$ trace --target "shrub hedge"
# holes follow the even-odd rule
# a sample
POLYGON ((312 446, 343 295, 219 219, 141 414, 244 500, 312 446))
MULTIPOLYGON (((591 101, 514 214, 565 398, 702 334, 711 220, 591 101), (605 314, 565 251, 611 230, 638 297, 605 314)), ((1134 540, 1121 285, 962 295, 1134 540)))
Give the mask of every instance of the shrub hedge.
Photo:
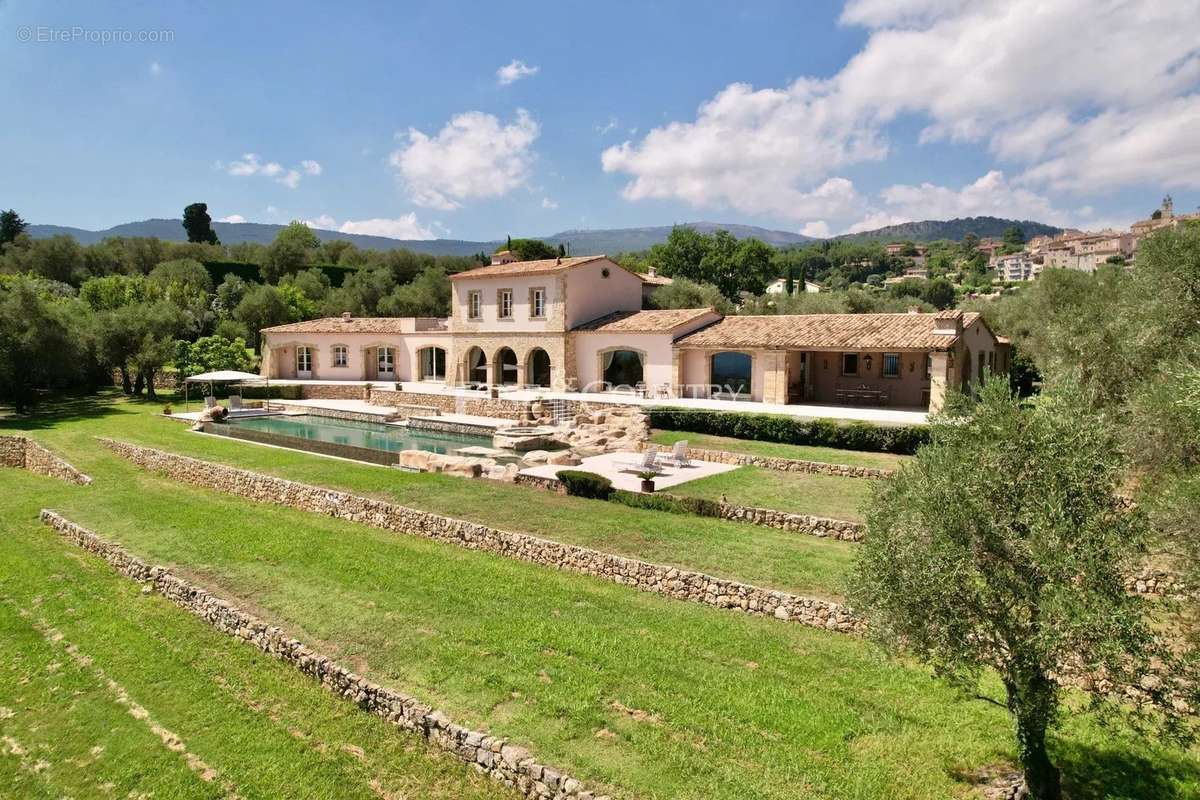
POLYGON ((597 474, 578 470, 564 470, 557 474, 558 479, 563 483, 569 495, 593 499, 606 500, 610 499, 614 491, 611 480, 597 474))
POLYGON ((882 426, 861 422, 840 423, 829 419, 807 420, 784 415, 753 413, 706 411, 670 408, 652 408, 649 413, 651 427, 656 428, 787 444, 823 446, 850 450, 910 454, 930 440, 927 426, 882 426))
POLYGON ((249 385, 237 387, 243 399, 273 399, 296 400, 302 399, 303 386, 296 384, 286 384, 284 385, 249 385))
POLYGON ((618 489, 611 493, 610 500, 632 507, 671 513, 716 517, 720 516, 719 504, 715 501, 703 498, 681 497, 663 494, 646 494, 618 489))

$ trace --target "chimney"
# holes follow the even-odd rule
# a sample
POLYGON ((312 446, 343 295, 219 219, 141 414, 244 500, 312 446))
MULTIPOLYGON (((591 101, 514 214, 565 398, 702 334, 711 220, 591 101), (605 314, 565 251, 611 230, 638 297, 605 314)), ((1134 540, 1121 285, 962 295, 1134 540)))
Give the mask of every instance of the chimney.
POLYGON ((344 311, 341 316, 342 322, 350 322, 352 318, 351 312, 347 311, 344 311))
POLYGON ((963 330, 963 312, 956 309, 948 309, 938 312, 934 315, 933 328, 933 334, 938 335, 959 336, 963 330))
POLYGON ((657 277, 657 271, 655 266, 649 266, 647 275, 652 278, 657 277))

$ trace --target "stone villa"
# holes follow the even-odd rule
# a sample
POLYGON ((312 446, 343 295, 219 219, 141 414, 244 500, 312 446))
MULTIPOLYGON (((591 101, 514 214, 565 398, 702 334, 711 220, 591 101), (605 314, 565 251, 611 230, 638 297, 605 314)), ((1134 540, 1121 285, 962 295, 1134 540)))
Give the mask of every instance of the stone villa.
POLYGON ((667 278, 628 271, 603 255, 520 262, 502 252, 488 265, 451 276, 453 309, 450 318, 356 318, 346 314, 263 329, 262 374, 272 380, 418 383, 407 391, 531 389, 588 399, 593 394, 670 400, 696 398, 782 405, 865 406, 923 411, 940 409, 948 387, 964 387, 991 372, 1007 372, 1008 345, 991 331, 978 314, 953 311, 934 313, 723 316, 712 309, 643 310, 644 298, 667 278))

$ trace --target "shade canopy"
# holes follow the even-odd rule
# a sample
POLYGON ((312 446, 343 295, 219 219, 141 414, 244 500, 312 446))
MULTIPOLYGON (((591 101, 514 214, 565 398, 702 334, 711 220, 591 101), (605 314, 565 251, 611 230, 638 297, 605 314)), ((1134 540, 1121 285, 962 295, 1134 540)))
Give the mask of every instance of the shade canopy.
POLYGON ((233 370, 219 370, 186 377, 184 382, 199 382, 203 383, 218 382, 235 382, 258 383, 267 381, 263 376, 257 374, 233 370))

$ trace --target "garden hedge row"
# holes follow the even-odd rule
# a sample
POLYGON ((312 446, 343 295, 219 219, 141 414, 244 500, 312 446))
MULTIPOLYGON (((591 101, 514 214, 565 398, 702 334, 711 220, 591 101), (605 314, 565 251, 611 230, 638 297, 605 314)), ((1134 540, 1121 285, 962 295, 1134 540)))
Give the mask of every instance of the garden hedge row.
POLYGON ((273 399, 296 400, 302 399, 303 386, 296 384, 286 384, 284 385, 247 385, 236 388, 244 399, 273 399))
POLYGON ((612 482, 607 478, 594 473, 577 470, 562 470, 556 476, 564 485, 568 495, 576 496, 590 499, 609 500, 614 491, 612 482))
POLYGON ((612 492, 609 500, 632 507, 678 514, 696 515, 708 517, 720 517, 720 505, 715 501, 703 498, 682 497, 660 494, 647 494, 617 489, 612 492))
POLYGON ((827 419, 806 420, 784 415, 753 413, 708 411, 670 408, 652 408, 649 413, 651 426, 655 428, 786 444, 823 446, 851 450, 911 454, 930 439, 927 426, 882 426, 861 422, 842 423, 827 419))

